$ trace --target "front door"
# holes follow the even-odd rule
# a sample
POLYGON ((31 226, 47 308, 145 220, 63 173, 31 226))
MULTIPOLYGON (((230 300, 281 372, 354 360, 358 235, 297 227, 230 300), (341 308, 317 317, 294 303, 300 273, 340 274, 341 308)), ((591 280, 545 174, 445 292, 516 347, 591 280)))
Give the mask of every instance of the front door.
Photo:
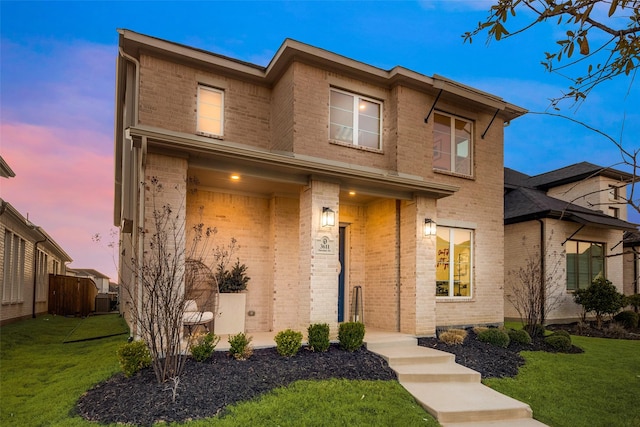
POLYGON ((340 270, 338 278, 338 305, 337 309, 338 315, 338 322, 344 322, 344 320, 345 285, 345 233, 346 227, 341 226, 339 229, 339 264, 340 270))

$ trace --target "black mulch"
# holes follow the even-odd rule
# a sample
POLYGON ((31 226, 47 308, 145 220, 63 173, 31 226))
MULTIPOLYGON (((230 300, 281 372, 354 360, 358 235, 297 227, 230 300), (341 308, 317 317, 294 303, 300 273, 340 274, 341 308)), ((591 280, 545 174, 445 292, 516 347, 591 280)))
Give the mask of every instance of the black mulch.
POLYGON ((364 349, 350 353, 339 349, 335 344, 325 353, 315 353, 302 348, 296 356, 289 358, 280 357, 274 348, 254 350, 253 355, 247 361, 240 361, 230 358, 227 352, 215 352, 209 361, 200 364, 189 358, 180 379, 176 401, 172 401, 171 383, 158 385, 152 369, 146 369, 128 379, 119 374, 96 386, 81 397, 76 406, 77 411, 84 419, 106 423, 129 423, 148 426, 158 421, 177 422, 214 416, 219 413, 228 405, 252 399, 275 388, 287 385, 298 380, 340 378, 354 380, 390 380, 398 378, 382 358, 364 349))
MULTIPOLYGON (((151 369, 145 369, 130 379, 118 374, 90 390, 78 400, 76 410, 84 419, 106 423, 128 423, 147 426, 159 421, 176 422, 215 416, 223 411, 226 406, 255 398, 264 393, 298 380, 340 378, 354 380, 390 380, 398 378, 382 358, 364 349, 351 353, 339 349, 337 345, 332 345, 329 351, 324 353, 314 353, 303 348, 296 356, 289 358, 280 357, 274 348, 255 350, 250 360, 238 361, 229 357, 227 352, 215 352, 211 359, 204 363, 198 363, 189 358, 177 389, 178 393, 174 403, 170 384, 158 384, 151 369)), ((523 350, 541 351, 554 351, 538 338, 530 345, 511 345, 505 349, 478 341, 473 330, 468 330, 469 334, 462 345, 447 345, 434 338, 419 338, 419 345, 437 349, 455 354, 457 363, 480 372, 483 378, 515 376, 525 360, 518 353, 523 350)), ((575 353, 583 352, 580 348, 574 346, 570 352, 575 353)))
MULTIPOLYGON (((524 345, 511 343, 507 348, 498 347, 478 340, 474 331, 470 329, 462 345, 449 345, 434 338, 418 338, 419 345, 444 351, 454 354, 457 363, 480 372, 483 379, 492 378, 513 377, 517 375, 519 367, 523 365, 525 360, 519 353, 523 351, 538 351, 557 352, 553 348, 544 343, 543 339, 535 338, 530 345, 524 345)), ((582 353, 583 350, 573 345, 569 353, 582 353)))

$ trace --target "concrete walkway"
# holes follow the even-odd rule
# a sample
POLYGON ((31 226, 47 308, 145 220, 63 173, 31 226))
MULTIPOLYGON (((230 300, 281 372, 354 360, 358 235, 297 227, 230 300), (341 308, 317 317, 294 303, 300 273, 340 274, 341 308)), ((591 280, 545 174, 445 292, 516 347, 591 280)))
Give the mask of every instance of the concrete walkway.
POLYGON ((455 363, 455 355, 446 352, 419 346, 415 337, 395 333, 367 332, 365 339, 367 349, 383 357, 397 374, 400 384, 412 394, 417 401, 445 427, 541 427, 546 425, 533 419, 529 405, 499 393, 481 384, 481 375, 477 372, 455 363))

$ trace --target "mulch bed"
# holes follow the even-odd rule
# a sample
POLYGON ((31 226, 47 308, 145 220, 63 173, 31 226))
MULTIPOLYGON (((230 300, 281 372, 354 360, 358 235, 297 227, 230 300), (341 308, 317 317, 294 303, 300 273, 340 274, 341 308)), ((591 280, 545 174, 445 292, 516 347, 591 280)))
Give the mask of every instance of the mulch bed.
MULTIPOLYGON (((364 349, 349 353, 332 344, 328 352, 315 353, 302 348, 296 356, 289 358, 280 357, 275 348, 255 350, 250 360, 238 361, 230 357, 227 352, 216 352, 206 363, 198 363, 191 359, 187 360, 184 373, 180 376, 175 402, 172 398, 171 384, 158 384, 152 370, 147 368, 130 378, 125 378, 123 374, 118 374, 93 388, 80 398, 76 407, 78 414, 88 420, 104 423, 126 423, 149 426, 158 421, 175 422, 211 417, 223 412, 226 406, 255 398, 275 388, 285 386, 297 380, 318 380, 336 378, 355 380, 393 380, 398 378, 382 358, 364 349)), ((482 378, 503 377, 514 377, 525 361, 519 354, 522 350, 555 352, 541 338, 534 339, 531 345, 510 344, 508 348, 501 348, 477 340, 475 333, 470 329, 463 345, 448 345, 434 338, 419 338, 419 345, 452 353, 456 356, 456 362, 481 373, 482 378)), ((547 329, 569 329, 572 334, 580 335, 569 325, 555 325, 547 329)), ((573 346, 569 353, 581 353, 583 349, 573 346)))
POLYGON ((289 358, 281 357, 274 348, 254 350, 253 355, 247 361, 239 361, 229 357, 227 352, 215 352, 211 359, 201 364, 188 358, 178 386, 178 393, 174 403, 170 384, 158 384, 152 369, 145 369, 130 378, 125 378, 123 374, 118 374, 88 391, 77 403, 76 410, 84 419, 106 423, 128 423, 147 426, 159 421, 176 422, 215 416, 228 405, 252 399, 275 388, 287 385, 298 380, 318 380, 336 378, 355 380, 392 380, 398 378, 382 358, 362 348, 352 353, 341 350, 333 344, 328 351, 323 353, 315 353, 302 348, 296 356, 289 358))

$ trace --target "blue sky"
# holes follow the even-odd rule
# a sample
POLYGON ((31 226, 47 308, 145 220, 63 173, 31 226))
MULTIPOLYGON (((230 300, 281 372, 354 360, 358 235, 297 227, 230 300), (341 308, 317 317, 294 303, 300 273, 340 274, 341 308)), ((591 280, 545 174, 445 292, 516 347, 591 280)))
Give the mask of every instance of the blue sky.
MULTIPOLYGON (((556 97, 569 85, 565 78, 547 73, 540 63, 544 58, 543 52, 555 50, 555 40, 565 30, 550 22, 512 39, 486 44, 484 34, 469 44, 460 36, 486 17, 491 2, 486 0, 424 1, 329 2, 319 1, 244 2, 190 2, 110 1, 64 2, 0 1, 0 124, 0 152, 18 176, 1 182, 2 197, 43 228, 75 259, 71 267, 95 268, 116 279, 114 253, 105 245, 112 227, 114 73, 119 27, 265 66, 286 37, 291 38, 385 69, 398 65, 429 76, 438 74, 499 96, 516 105, 538 112, 547 110, 550 98, 556 97), (102 243, 93 243, 91 236, 97 232, 104 236, 102 243)), ((582 161, 614 167, 621 161, 619 150, 604 137, 567 120, 532 113, 514 121, 505 130, 505 166, 533 175, 582 161)), ((640 87, 625 76, 599 86, 577 111, 565 108, 560 112, 618 138, 628 150, 640 147, 640 87)), ((636 214, 629 219, 640 223, 636 214)))

